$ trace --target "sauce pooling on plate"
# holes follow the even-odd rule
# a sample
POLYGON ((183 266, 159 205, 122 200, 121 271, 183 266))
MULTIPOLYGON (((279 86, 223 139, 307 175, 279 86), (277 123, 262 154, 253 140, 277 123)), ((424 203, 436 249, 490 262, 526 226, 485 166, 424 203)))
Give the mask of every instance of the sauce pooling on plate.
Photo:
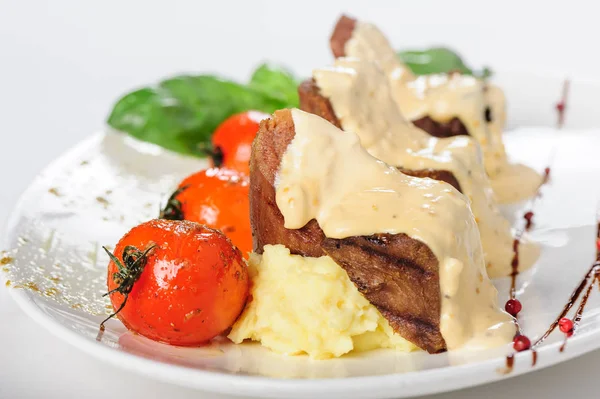
POLYGON ((538 173, 523 165, 515 165, 508 162, 502 138, 502 131, 505 119, 505 100, 501 89, 493 85, 487 84, 476 78, 456 73, 416 76, 402 63, 381 31, 371 24, 356 22, 351 38, 345 44, 345 55, 352 57, 379 62, 386 73, 391 85, 394 98, 404 115, 411 121, 427 116, 437 121, 446 123, 456 117, 463 123, 469 134, 475 138, 482 147, 485 166, 498 200, 503 203, 514 202, 533 196, 542 178, 538 173))
POLYGON ((477 349, 497 346, 510 342, 515 332, 514 319, 498 308, 496 290, 487 276, 477 227, 466 198, 449 184, 429 179, 421 179, 408 176, 369 155, 363 148, 357 134, 343 132, 320 117, 295 109, 291 111, 296 132, 282 159, 276 183, 276 203, 284 218, 286 229, 300 229, 313 219, 317 220, 326 237, 339 239, 354 236, 365 236, 378 233, 405 234, 426 244, 439 261, 439 277, 441 302, 440 329, 449 350, 464 348, 477 349))
MULTIPOLYGON (((461 190, 469 200, 480 231, 487 271, 490 277, 508 276, 511 272, 512 246, 513 240, 510 223, 501 215, 495 203, 488 179, 482 164, 480 151, 476 143, 470 136, 460 136, 441 139, 432 137, 409 122, 404 118, 392 97, 385 74, 376 62, 347 58, 338 58, 332 67, 318 69, 313 72, 313 77, 323 96, 327 97, 344 130, 354 132, 359 136, 361 144, 370 154, 390 165, 416 170, 429 169, 450 171, 458 180, 461 190)), ((531 266, 539 255, 539 248, 524 237, 521 244, 521 270, 531 266)))

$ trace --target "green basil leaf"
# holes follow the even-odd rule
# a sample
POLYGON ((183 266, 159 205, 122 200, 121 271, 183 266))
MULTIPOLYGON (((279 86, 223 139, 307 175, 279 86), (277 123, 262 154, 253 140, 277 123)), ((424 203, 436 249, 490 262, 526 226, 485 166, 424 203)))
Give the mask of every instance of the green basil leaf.
POLYGON ((299 107, 298 88, 298 83, 292 74, 283 68, 269 64, 261 64, 254 72, 249 83, 249 86, 266 93, 270 96, 274 97, 283 102, 287 103, 291 107, 299 107))
POLYGON ((154 87, 146 87, 126 95, 117 102, 108 118, 108 124, 112 127, 144 141, 150 142, 176 152, 200 156, 206 155, 204 149, 210 145, 210 137, 219 124, 233 114, 249 110, 255 110, 271 113, 278 109, 297 106, 297 102, 290 104, 280 90, 270 89, 266 86, 267 80, 263 79, 261 89, 207 75, 190 76, 184 75, 164 80, 154 87))
POLYGON ((475 71, 468 67, 457 53, 447 48, 439 47, 424 50, 413 50, 401 51, 397 54, 405 64, 417 75, 423 75, 441 73, 447 73, 453 71, 457 71, 463 74, 472 75, 482 78, 486 78, 492 75, 490 68, 485 68, 481 71, 475 71))

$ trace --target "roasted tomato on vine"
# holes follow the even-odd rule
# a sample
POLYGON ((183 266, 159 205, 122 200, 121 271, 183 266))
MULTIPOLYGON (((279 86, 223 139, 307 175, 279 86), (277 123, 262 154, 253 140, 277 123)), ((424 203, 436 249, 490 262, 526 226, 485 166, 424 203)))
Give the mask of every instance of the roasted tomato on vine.
POLYGON ((180 183, 179 187, 172 195, 159 217, 172 220, 188 220, 206 225, 224 232, 241 251, 246 256, 252 249, 252 240, 249 213, 249 183, 248 176, 234 170, 221 168, 212 168, 195 173, 188 177, 180 183))
POLYGON ((248 295, 249 283, 246 265, 239 250, 233 246, 228 238, 220 232, 193 222, 183 221, 153 220, 135 227, 120 240, 112 254, 105 248, 111 260, 108 266, 108 294, 115 310, 107 320, 116 315, 128 329, 154 340, 174 345, 191 346, 202 344, 227 330, 235 321, 243 309, 248 295))
POLYGON ((219 125, 213 134, 212 138, 213 154, 213 165, 234 169, 249 175, 249 163, 252 143, 258 131, 260 121, 271 116, 258 111, 247 111, 242 113, 231 116, 219 125))

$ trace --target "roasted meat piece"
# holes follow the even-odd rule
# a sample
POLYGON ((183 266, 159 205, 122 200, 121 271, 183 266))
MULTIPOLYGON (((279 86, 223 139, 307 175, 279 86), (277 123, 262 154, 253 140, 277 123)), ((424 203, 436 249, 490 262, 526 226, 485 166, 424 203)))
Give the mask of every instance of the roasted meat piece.
MULTIPOLYGON (((300 101, 300 109, 307 112, 320 116, 339 128, 342 127, 337 117, 329 100, 321 95, 318 87, 313 79, 308 79, 300 84, 298 90, 300 101)), ((427 177, 436 180, 443 181, 453 186, 461 192, 460 184, 452 172, 445 170, 425 169, 413 170, 399 167, 399 169, 405 174, 416 177, 425 178, 427 177)))
MULTIPOLYGON (((447 122, 434 121, 430 116, 425 116, 416 120, 412 121, 416 126, 433 136, 441 138, 463 135, 469 135, 469 133, 460 119, 454 118, 447 122)), ((330 47, 335 58, 346 56, 345 51, 345 46, 348 40, 352 39, 352 34, 358 20, 342 15, 336 25, 330 38, 330 47)), ((308 110, 306 111, 313 112, 308 110)))
POLYGON ((284 153, 296 133, 290 110, 276 111, 271 119, 263 120, 253 146, 250 167, 250 213, 255 252, 261 253, 265 244, 280 244, 285 246, 294 254, 315 257, 328 255, 339 265, 346 270, 351 279, 360 291, 388 320, 395 331, 421 348, 431 353, 446 351, 446 345, 440 331, 440 294, 438 260, 426 245, 404 234, 378 234, 337 239, 327 239, 314 218, 301 229, 293 230, 284 228, 284 219, 276 203, 275 179, 284 153))

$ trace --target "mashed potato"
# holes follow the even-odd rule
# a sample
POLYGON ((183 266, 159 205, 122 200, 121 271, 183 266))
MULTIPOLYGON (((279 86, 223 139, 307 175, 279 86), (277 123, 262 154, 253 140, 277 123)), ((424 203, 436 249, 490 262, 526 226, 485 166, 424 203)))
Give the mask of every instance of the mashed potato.
POLYGON ((392 348, 402 351, 416 350, 415 346, 395 333, 387 321, 369 301, 361 295, 344 270, 328 257, 310 258, 293 255, 282 245, 266 245, 263 255, 251 254, 249 267, 252 284, 251 292, 252 298, 230 332, 229 337, 236 344, 248 339, 256 341, 276 352, 293 355, 305 353, 316 359, 337 357, 352 351, 363 351, 378 348, 392 348))

